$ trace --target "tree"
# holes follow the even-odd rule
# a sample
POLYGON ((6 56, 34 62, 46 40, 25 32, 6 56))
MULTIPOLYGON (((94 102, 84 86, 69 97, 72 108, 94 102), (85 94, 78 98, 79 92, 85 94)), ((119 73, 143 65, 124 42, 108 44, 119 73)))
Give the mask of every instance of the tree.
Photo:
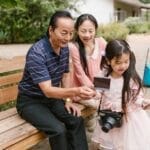
POLYGON ((143 3, 148 3, 146 4, 150 3, 150 0, 138 0, 143 3))
POLYGON ((0 8, 11 8, 19 6, 20 7, 24 7, 24 2, 20 0, 0 0, 0 8))
POLYGON ((0 43, 13 43, 32 42, 34 41, 38 38, 44 33, 46 32, 48 25, 49 18, 51 17, 52 13, 53 13, 57 10, 70 9, 70 8, 76 10, 76 4, 78 0, 45 0, 17 0, 0 0, 0 19, 1 17, 0 26, 0 43))

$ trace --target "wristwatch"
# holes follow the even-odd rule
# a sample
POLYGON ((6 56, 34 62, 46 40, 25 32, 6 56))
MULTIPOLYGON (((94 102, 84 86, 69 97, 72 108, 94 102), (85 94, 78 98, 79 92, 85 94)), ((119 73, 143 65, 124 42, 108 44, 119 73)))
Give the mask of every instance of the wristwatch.
POLYGON ((65 103, 71 103, 73 101, 69 98, 66 98, 65 101, 65 103))

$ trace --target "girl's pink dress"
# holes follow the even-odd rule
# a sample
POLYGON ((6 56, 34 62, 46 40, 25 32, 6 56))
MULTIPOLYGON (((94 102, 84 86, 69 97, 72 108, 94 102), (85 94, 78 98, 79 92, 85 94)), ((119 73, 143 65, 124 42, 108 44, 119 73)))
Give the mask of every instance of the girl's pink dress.
MULTIPOLYGON (((141 91, 138 96, 136 100, 136 101, 128 103, 127 113, 126 118, 127 116, 127 121, 123 115, 123 124, 120 128, 116 128, 110 129, 111 130, 107 133, 106 133, 102 131, 98 121, 97 122, 96 128, 93 134, 92 139, 95 143, 100 143, 100 146, 107 149, 108 150, 150 150, 150 119, 148 115, 145 110, 144 111, 142 107, 143 97, 142 91, 141 91)), ((122 110, 121 105, 121 95, 123 83, 123 77, 116 79, 115 79, 111 77, 110 76, 111 80, 110 90, 106 91, 105 92, 102 103, 102 109, 110 109, 114 111, 120 112, 122 110)), ((132 81, 131 83, 131 87, 133 92, 137 90, 137 86, 132 81)))

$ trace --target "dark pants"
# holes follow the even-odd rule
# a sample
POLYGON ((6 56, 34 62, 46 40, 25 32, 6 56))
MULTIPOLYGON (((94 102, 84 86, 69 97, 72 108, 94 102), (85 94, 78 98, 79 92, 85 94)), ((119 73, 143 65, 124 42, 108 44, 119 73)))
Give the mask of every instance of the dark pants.
POLYGON ((43 98, 35 98, 23 95, 19 95, 17 101, 17 108, 18 112, 22 118, 29 122, 34 126, 41 131, 42 131, 48 135, 50 143, 52 150, 88 150, 87 142, 86 137, 84 125, 82 117, 77 117, 72 115, 67 112, 64 106, 64 102, 62 100, 43 98))

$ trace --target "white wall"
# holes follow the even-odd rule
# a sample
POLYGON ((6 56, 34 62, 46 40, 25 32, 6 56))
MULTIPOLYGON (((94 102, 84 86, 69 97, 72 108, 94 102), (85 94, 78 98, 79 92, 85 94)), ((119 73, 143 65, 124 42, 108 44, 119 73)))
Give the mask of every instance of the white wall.
POLYGON ((112 19, 112 15, 114 11, 114 9, 113 0, 83 0, 83 1, 81 0, 79 4, 78 2, 78 8, 80 12, 80 14, 73 14, 74 16, 78 16, 83 13, 90 13, 95 16, 99 24, 100 23, 107 23, 111 21, 112 19))

